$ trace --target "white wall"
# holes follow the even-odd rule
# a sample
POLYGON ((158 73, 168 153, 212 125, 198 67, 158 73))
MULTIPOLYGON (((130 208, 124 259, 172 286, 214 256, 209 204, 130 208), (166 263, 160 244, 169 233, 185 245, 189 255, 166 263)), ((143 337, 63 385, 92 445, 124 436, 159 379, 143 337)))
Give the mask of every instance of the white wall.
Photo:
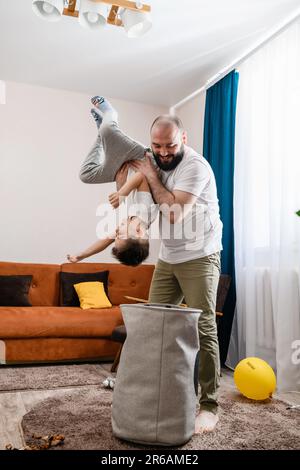
POLYGON ((182 120, 184 128, 187 130, 188 140, 188 145, 201 154, 203 150, 203 137, 204 119, 205 103, 206 93, 202 93, 180 107, 175 110, 175 114, 182 120))
MULTIPOLYGON (((89 113, 91 107, 88 95, 61 90, 50 89, 11 82, 6 82, 6 105, 0 105, 0 260, 5 261, 51 263, 63 263, 67 253, 76 253, 96 241, 96 226, 99 220, 96 216, 96 209, 99 204, 107 201, 107 195, 115 189, 114 183, 103 185, 88 185, 81 182, 78 176, 80 165, 96 137, 96 127, 89 113)), ((157 115, 169 111, 165 108, 111 99, 112 104, 118 109, 122 129, 134 138, 149 146, 149 126, 157 115)), ((87 260, 91 261, 114 262, 109 249, 87 260)), ((151 243, 150 256, 146 263, 154 263, 157 258, 159 242, 155 241, 151 243)))

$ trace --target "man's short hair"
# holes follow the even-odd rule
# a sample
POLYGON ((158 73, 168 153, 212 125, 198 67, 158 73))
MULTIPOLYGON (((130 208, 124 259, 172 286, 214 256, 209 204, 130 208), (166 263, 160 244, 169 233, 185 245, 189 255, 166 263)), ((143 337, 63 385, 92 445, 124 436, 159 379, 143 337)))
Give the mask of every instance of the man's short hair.
POLYGON ((167 114, 165 115, 161 115, 156 118, 153 122, 151 126, 150 131, 151 132, 154 126, 160 123, 161 123, 167 126, 168 125, 175 125, 180 131, 180 132, 184 131, 184 128, 182 122, 179 117, 167 114))
POLYGON ((120 249, 113 247, 112 251, 112 255, 116 258, 123 264, 129 266, 137 266, 143 262, 149 255, 149 240, 145 240, 127 239, 126 246, 120 249))

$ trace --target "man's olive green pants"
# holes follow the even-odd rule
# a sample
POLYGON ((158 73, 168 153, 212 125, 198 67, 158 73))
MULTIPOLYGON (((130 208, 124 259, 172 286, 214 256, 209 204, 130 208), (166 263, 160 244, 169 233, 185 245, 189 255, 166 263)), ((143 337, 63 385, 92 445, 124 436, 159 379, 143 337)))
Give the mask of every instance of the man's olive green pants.
POLYGON ((184 297, 187 306, 203 310, 198 323, 200 346, 200 358, 199 381, 201 388, 200 408, 208 410, 216 413, 218 404, 217 401, 217 392, 219 385, 220 370, 219 351, 216 320, 216 298, 220 272, 220 253, 214 253, 214 254, 201 258, 177 264, 170 264, 158 259, 153 277, 150 290, 149 301, 153 303, 168 303, 177 304, 181 303, 184 297))

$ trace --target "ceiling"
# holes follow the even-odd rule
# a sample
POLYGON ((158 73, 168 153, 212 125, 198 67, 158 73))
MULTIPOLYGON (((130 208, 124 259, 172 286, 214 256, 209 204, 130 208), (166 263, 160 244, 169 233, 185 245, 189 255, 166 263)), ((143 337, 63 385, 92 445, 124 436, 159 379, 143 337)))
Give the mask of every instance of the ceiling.
POLYGON ((50 23, 42 20, 33 13, 31 4, 33 0, 0 0, 0 79, 21 82, 54 88, 66 89, 91 94, 102 94, 110 97, 139 102, 169 106, 173 105, 200 87, 221 69, 238 57, 268 32, 299 9, 300 4, 299 0, 146 0, 152 7, 153 28, 140 39, 129 39, 121 27, 109 26, 96 32, 83 29, 76 19, 64 16, 60 22, 50 23))

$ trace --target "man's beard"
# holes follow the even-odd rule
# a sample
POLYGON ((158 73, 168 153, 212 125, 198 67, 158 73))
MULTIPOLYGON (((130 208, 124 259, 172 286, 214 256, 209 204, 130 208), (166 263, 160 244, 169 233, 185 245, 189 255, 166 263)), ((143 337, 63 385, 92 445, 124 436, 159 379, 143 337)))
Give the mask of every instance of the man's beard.
POLYGON ((168 162, 163 162, 160 155, 153 152, 153 155, 158 167, 164 171, 169 171, 173 169, 182 161, 184 154, 184 146, 182 143, 181 149, 176 153, 171 155, 167 155, 167 157, 172 157, 172 159, 168 162))

